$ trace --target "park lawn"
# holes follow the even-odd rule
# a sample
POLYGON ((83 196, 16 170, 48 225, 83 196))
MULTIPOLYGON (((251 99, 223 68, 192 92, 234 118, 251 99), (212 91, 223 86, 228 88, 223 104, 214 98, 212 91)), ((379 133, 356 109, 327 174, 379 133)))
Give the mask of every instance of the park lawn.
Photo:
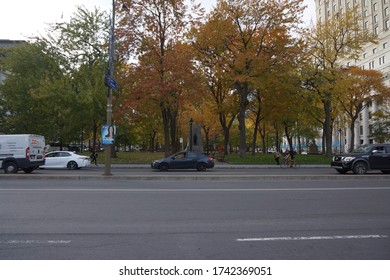
MULTIPOLYGON (((266 154, 257 154, 253 156, 249 154, 245 157, 241 158, 238 153, 233 153, 235 154, 230 154, 225 157, 225 161, 232 164, 275 164, 274 155, 270 153, 266 154)), ((297 154, 294 159, 297 163, 302 164, 314 165, 317 164, 330 164, 332 158, 322 155, 317 155, 297 154)), ((279 161, 282 162, 282 156, 279 161)))
MULTIPOLYGON (((111 163, 115 164, 115 163, 119 164, 120 163, 124 164, 128 163, 135 164, 141 164, 150 163, 154 160, 159 159, 164 157, 164 152, 143 152, 137 151, 135 152, 117 152, 117 157, 111 159, 111 163)), ((241 158, 238 153, 233 153, 226 156, 224 160, 229 163, 232 164, 250 165, 251 164, 275 164, 275 162, 273 154, 257 154, 253 156, 248 153, 246 157, 241 158)), ((323 155, 301 155, 297 154, 295 159, 298 163, 311 165, 318 164, 330 164, 331 157, 327 157, 323 155)), ((100 152, 98 155, 98 163, 103 164, 105 156, 104 152, 100 152)), ((218 159, 217 154, 214 159, 218 159)))

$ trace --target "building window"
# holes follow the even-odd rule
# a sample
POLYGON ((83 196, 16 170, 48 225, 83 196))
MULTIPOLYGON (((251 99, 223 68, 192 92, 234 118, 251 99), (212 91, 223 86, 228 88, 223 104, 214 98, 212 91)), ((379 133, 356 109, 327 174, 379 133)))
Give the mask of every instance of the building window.
POLYGON ((384 23, 385 30, 388 30, 390 26, 390 21, 389 20, 385 20, 385 25, 384 23))
POLYGON ((384 14, 385 16, 389 15, 389 9, 387 6, 384 10, 384 14))
POLYGON ((377 53, 377 49, 375 47, 373 50, 373 54, 376 54, 377 53))
POLYGON ((374 3, 373 6, 373 11, 377 11, 377 3, 374 3))
POLYGON ((388 45, 386 41, 384 44, 383 42, 383 49, 386 49, 388 45))
POLYGON ((374 35, 379 35, 379 31, 378 26, 375 26, 374 29, 374 35))
POLYGON ((379 58, 379 65, 381 65, 385 64, 385 56, 383 56, 379 58))
POLYGON ((367 53, 364 53, 363 55, 363 59, 367 58, 367 53))
POLYGON ((370 61, 372 62, 369 62, 369 69, 374 69, 375 68, 375 64, 374 61, 370 61))
POLYGON ((377 23, 378 21, 378 15, 374 15, 373 20, 374 23, 377 23))
POLYGON ((360 130, 359 128, 360 135, 363 135, 363 126, 360 126, 360 130))

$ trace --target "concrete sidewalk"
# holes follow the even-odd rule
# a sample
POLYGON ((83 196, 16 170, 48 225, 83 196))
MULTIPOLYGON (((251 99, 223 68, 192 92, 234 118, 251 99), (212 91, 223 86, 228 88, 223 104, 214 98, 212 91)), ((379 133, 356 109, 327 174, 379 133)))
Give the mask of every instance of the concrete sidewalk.
MULTIPOLYGON (((217 169, 278 169, 282 168, 280 166, 275 164, 273 165, 260 164, 244 165, 234 164, 230 164, 226 162, 219 162, 215 161, 215 165, 214 168, 217 169)), ((112 163, 111 166, 113 168, 132 168, 136 169, 151 168, 150 164, 137 164, 133 163, 129 164, 124 164, 112 163)), ((330 168, 330 163, 329 165, 321 164, 323 165, 317 164, 318 165, 306 164, 302 164, 298 167, 301 168, 330 168)), ((98 164, 98 166, 94 165, 91 165, 91 168, 103 168, 106 166, 103 164, 98 164)))

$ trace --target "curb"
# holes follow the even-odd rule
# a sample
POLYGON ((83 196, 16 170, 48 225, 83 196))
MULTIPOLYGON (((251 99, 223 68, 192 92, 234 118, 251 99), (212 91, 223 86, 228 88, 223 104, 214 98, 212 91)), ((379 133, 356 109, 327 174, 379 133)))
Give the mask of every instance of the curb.
POLYGON ((390 176, 387 175, 375 174, 375 176, 369 174, 365 175, 342 175, 338 174, 332 175, 222 175, 211 175, 207 174, 195 175, 181 175, 175 174, 153 175, 149 174, 143 175, 111 175, 107 176, 102 174, 100 175, 89 175, 65 174, 67 175, 49 174, 0 174, 0 180, 18 180, 22 179, 27 180, 81 180, 85 181, 100 180, 105 180, 110 181, 115 180, 138 181, 207 181, 245 181, 254 180, 259 181, 263 180, 272 181, 297 180, 360 180, 364 179, 385 180, 389 180, 390 176))

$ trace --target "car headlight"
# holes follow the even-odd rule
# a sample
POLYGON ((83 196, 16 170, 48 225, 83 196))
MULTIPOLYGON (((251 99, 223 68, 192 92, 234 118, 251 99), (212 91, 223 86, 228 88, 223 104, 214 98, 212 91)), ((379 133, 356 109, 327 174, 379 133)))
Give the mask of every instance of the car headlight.
POLYGON ((355 157, 344 157, 342 160, 345 162, 349 162, 355 159, 355 157))

